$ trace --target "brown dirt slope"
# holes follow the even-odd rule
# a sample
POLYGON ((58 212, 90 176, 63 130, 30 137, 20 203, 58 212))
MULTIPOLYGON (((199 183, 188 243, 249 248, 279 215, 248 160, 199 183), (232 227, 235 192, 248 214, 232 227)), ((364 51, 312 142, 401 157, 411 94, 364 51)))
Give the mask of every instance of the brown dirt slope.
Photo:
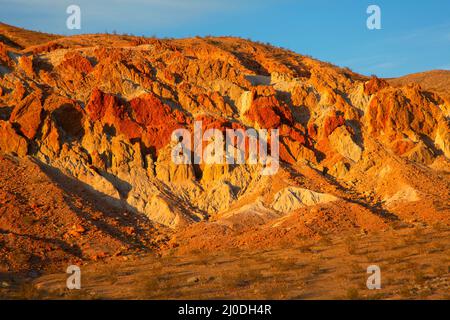
POLYGON ((156 228, 147 220, 133 215, 126 210, 108 204, 86 187, 59 174, 32 159, 21 159, 1 155, 0 163, 0 272, 17 271, 61 270, 61 266, 117 256, 140 252, 151 252, 156 246, 156 237, 162 240, 156 228))
POLYGON ((420 85, 426 90, 433 91, 438 93, 444 98, 448 101, 450 101, 450 70, 435 70, 431 71, 425 72, 420 73, 412 74, 397 78, 388 80, 389 83, 395 86, 401 86, 406 85, 410 83, 415 83, 420 85))
POLYGON ((15 49, 23 49, 32 46, 48 42, 56 39, 62 36, 45 33, 32 31, 17 27, 13 26, 0 22, 0 41, 9 46, 15 49))

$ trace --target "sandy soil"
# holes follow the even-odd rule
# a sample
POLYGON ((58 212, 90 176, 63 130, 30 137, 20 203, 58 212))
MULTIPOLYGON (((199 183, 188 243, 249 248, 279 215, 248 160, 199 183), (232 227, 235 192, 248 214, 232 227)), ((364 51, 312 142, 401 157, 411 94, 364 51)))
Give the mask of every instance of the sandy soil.
POLYGON ((325 237, 318 241, 306 241, 300 244, 267 250, 236 250, 225 252, 195 252, 189 255, 169 255, 162 257, 147 255, 141 257, 131 256, 120 261, 89 264, 82 267, 82 289, 69 291, 66 287, 67 274, 61 273, 44 275, 34 279, 22 279, 9 275, 3 275, 2 283, 9 286, 0 290, 3 298, 54 299, 449 299, 450 277, 450 229, 438 225, 427 228, 419 227, 394 229, 376 234, 355 236, 325 237), (378 265, 381 269, 382 290, 369 290, 366 286, 368 265, 378 265))

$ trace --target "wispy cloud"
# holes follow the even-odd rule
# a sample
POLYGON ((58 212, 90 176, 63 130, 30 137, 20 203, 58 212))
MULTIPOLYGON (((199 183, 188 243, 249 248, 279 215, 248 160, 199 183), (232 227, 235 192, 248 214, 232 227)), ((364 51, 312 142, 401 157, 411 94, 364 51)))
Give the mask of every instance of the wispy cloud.
POLYGON ((449 34, 450 27, 450 23, 444 23, 446 24, 429 25, 429 26, 416 29, 412 29, 408 32, 404 32, 395 36, 389 37, 385 42, 393 42, 397 43, 402 42, 415 42, 419 41, 432 42, 437 42, 446 40, 450 40, 450 32, 449 34))

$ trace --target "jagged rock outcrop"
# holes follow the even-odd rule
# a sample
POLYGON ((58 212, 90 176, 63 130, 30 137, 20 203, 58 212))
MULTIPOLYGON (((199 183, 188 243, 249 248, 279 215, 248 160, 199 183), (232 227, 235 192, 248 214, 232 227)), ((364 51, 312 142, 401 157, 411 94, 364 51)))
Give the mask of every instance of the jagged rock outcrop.
POLYGON ((36 93, 29 95, 16 106, 13 110, 9 121, 15 125, 21 133, 29 139, 33 139, 36 135, 41 122, 42 105, 40 101, 40 93, 36 93))

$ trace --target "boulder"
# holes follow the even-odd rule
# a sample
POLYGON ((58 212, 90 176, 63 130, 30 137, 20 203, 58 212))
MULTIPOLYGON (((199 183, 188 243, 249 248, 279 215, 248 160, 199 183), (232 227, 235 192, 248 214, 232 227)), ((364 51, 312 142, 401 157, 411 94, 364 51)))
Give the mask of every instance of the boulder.
POLYGON ((28 96, 24 99, 14 108, 10 118, 10 121, 18 126, 18 129, 29 139, 33 139, 36 135, 36 134, 41 122, 42 106, 40 99, 41 97, 39 93, 35 93, 28 96))

